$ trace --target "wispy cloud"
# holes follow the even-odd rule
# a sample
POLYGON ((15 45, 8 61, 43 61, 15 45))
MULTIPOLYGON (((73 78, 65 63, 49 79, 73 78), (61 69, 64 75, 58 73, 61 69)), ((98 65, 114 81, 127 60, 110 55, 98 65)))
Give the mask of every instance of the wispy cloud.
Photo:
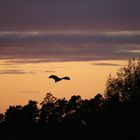
POLYGON ((95 62, 97 63, 92 63, 92 65, 105 66, 123 66, 119 64, 109 63, 102 62, 102 64, 100 61, 100 63, 95 62))
POLYGON ((140 42, 140 31, 125 31, 107 32, 99 32, 81 31, 68 31, 64 32, 60 31, 62 32, 0 32, 0 44, 2 44, 4 45, 8 43, 14 44, 19 43, 25 44, 32 43, 67 43, 71 44, 76 43, 93 43, 97 44, 106 43, 118 43, 118 44, 122 43, 126 44, 127 43, 139 44, 140 42))
POLYGON ((55 73, 55 71, 51 70, 47 70, 43 72, 50 73, 55 73))
POLYGON ((39 93, 39 91, 26 90, 22 91, 20 92, 22 93, 39 93))
POLYGON ((31 71, 17 70, 0 70, 0 74, 33 74, 35 73, 31 71))

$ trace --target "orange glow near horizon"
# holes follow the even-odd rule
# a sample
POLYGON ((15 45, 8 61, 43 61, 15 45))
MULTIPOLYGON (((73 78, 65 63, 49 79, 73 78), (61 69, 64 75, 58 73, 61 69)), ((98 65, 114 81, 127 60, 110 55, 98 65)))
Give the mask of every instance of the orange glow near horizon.
POLYGON ((93 97, 98 93, 103 93, 105 89, 105 85, 107 78, 110 73, 113 74, 121 67, 117 64, 125 65, 127 61, 98 61, 76 62, 62 62, 40 63, 17 64, 7 65, 6 64, 5 60, 0 60, 0 96, 0 112, 4 112, 8 107, 10 105, 22 105, 27 104, 27 103, 30 99, 38 101, 39 104, 43 99, 46 93, 51 92, 55 97, 60 98, 64 98, 68 99, 73 95, 80 95, 83 99, 87 98, 91 98, 93 97), (58 77, 68 76, 72 79, 70 81, 66 81, 64 80, 57 83, 56 83, 51 79, 47 78, 52 74, 60 76, 58 77), (10 71, 13 73, 4 73, 4 71, 10 71), (22 71, 19 74, 18 71, 22 71))

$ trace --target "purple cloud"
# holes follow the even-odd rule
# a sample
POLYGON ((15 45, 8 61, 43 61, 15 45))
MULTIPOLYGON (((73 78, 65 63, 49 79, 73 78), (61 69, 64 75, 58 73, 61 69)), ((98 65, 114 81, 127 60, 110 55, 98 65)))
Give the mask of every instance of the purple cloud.
POLYGON ((107 32, 74 32, 69 32, 0 32, 0 59, 7 59, 7 64, 14 63, 36 63, 49 62, 72 61, 81 61, 102 60, 120 60, 129 59, 132 57, 139 55, 140 47, 140 31, 129 31, 107 32))

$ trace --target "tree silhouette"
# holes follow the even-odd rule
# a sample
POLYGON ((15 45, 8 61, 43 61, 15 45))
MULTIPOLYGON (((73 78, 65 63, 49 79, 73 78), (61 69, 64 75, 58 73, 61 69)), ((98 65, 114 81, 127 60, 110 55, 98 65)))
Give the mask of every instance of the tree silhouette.
POLYGON ((8 124, 9 126, 16 127, 22 124, 24 118, 22 112, 22 106, 18 105, 19 106, 10 106, 8 110, 7 108, 7 111, 5 113, 5 120, 8 124))
POLYGON ((39 113, 37 105, 37 102, 35 101, 30 100, 27 105, 26 105, 22 108, 22 112, 24 117, 24 120, 26 124, 31 125, 35 123, 37 118, 39 114, 37 113, 39 113))
POLYGON ((127 137, 128 133, 133 134, 130 136, 134 135, 137 130, 135 128, 139 126, 140 122, 139 117, 140 119, 139 105, 140 107, 140 59, 134 60, 136 59, 131 59, 133 60, 129 60, 128 65, 122 68, 117 72, 115 77, 109 76, 106 86, 105 98, 104 109, 104 117, 103 117, 105 124, 104 122, 104 126, 108 126, 108 131, 109 129, 111 134, 112 133, 117 132, 118 129, 121 134, 120 130, 121 131, 123 131, 122 135, 126 137, 127 137), (112 128, 116 128, 114 132, 112 132, 112 128))
POLYGON ((133 60, 129 60, 129 62, 127 66, 120 69, 117 73, 116 77, 113 77, 110 75, 107 81, 106 86, 106 92, 105 94, 106 98, 112 98, 114 96, 120 100, 124 101, 131 100, 136 100, 140 98, 140 66, 140 59, 134 60, 136 59, 131 59, 133 60))
POLYGON ((0 122, 4 121, 4 114, 2 113, 0 113, 0 122))
POLYGON ((47 93, 44 99, 40 104, 43 105, 49 103, 54 103, 55 102, 57 98, 52 95, 54 94, 48 93, 47 93))
POLYGON ((52 118, 53 117, 53 113, 52 113, 55 108, 56 97, 54 97, 51 93, 47 93, 44 99, 41 103, 42 106, 40 112, 40 123, 43 124, 48 124, 52 118))

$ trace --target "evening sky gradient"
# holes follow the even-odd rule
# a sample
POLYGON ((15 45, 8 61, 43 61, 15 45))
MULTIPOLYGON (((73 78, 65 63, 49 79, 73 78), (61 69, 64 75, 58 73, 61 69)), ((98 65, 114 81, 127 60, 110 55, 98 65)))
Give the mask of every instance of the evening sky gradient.
POLYGON ((126 60, 139 56, 140 52, 140 0, 0 0, 0 80, 0 112, 5 110, 9 105, 24 104, 31 99, 37 100, 38 102, 44 98, 46 92, 52 92, 57 97, 61 98, 65 97, 68 98, 72 95, 78 94, 83 97, 86 98, 92 97, 98 93, 104 93, 105 85, 107 77, 110 73, 113 74, 122 66, 126 65, 126 60), (61 77, 68 76, 72 79, 69 81, 63 81, 56 83, 48 78, 52 74, 57 75, 61 77))

